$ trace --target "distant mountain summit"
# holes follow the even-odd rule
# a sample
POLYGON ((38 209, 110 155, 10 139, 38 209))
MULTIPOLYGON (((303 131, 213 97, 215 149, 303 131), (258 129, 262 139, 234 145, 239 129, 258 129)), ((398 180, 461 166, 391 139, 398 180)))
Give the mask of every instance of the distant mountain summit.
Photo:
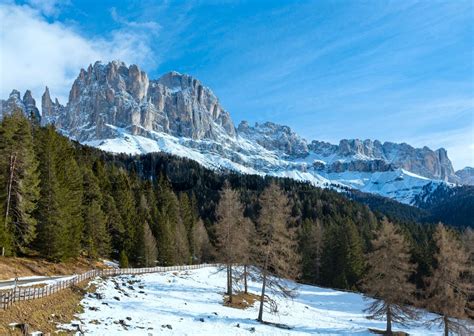
POLYGON ((170 72, 155 80, 150 80, 147 74, 135 65, 128 66, 118 60, 106 64, 99 62, 81 70, 71 89, 68 102, 64 107, 56 99, 53 103, 48 87, 42 97, 42 116, 28 90, 22 100, 18 91, 14 90, 7 100, 1 100, 1 115, 10 113, 16 108, 46 124, 54 123, 60 132, 78 141, 108 151, 134 154, 161 151, 193 159, 211 169, 229 169, 244 173, 287 177, 311 182, 315 185, 340 189, 353 188, 389 197, 405 203, 413 203, 415 197, 442 184, 457 183, 473 184, 472 170, 454 171, 445 149, 432 150, 427 147, 416 148, 404 143, 400 144, 375 140, 343 139, 337 145, 314 140, 309 142, 301 137, 289 127, 268 122, 251 126, 246 120, 235 126, 229 113, 224 109, 215 95, 197 79, 185 74, 170 72))

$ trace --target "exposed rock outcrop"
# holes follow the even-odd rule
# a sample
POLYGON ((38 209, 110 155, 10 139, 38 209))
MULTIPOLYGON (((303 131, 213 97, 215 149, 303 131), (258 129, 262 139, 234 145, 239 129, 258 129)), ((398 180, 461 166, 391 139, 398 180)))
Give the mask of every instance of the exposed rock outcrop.
POLYGON ((457 171, 456 170, 456 175, 459 179, 459 183, 461 184, 468 185, 474 185, 474 168, 472 167, 466 167, 462 169, 457 171))
POLYGON ((15 110, 21 110, 26 116, 35 120, 39 123, 41 120, 41 115, 36 105, 35 99, 33 98, 30 90, 26 91, 22 100, 21 95, 18 90, 13 90, 10 94, 8 100, 0 100, 0 119, 4 115, 10 115, 15 110))
POLYGON ((276 124, 271 122, 266 122, 262 124, 257 123, 252 127, 246 121, 242 121, 237 128, 239 134, 248 139, 256 142, 268 150, 275 150, 296 158, 308 156, 309 151, 306 141, 293 131, 290 127, 276 124))
POLYGON ((115 136, 118 129, 125 129, 135 134, 149 134, 154 131, 168 133, 175 136, 197 139, 210 139, 217 140, 222 133, 235 138, 235 128, 228 112, 223 109, 218 100, 211 90, 205 87, 195 78, 175 72, 169 73, 157 80, 149 80, 147 74, 134 65, 128 67, 122 62, 115 61, 108 64, 97 62, 86 70, 82 69, 70 92, 69 101, 64 113, 57 119, 58 127, 68 130, 70 135, 80 141, 111 138, 115 136))
MULTIPOLYGON (((107 64, 97 62, 86 69, 82 69, 72 86, 66 106, 61 105, 56 98, 54 102, 47 87, 42 97, 42 125, 54 123, 59 131, 76 140, 106 150, 131 153, 145 153, 151 151, 166 151, 177 155, 189 157, 212 169, 230 169, 250 174, 266 174, 308 181, 321 186, 335 185, 355 188, 369 192, 374 192, 408 203, 428 184, 447 184, 441 181, 473 183, 472 169, 455 173, 445 149, 432 150, 427 147, 416 148, 404 143, 381 142, 377 140, 343 139, 337 144, 319 141, 308 142, 289 127, 268 122, 252 126, 243 120, 236 129, 229 114, 221 105, 217 97, 197 79, 185 74, 170 72, 155 80, 150 80, 145 72, 135 65, 128 66, 118 60, 107 64)), ((8 99, 1 101, 0 117, 18 108, 27 115, 39 119, 39 113, 31 93, 27 90, 22 100, 19 92, 14 90, 8 99)))

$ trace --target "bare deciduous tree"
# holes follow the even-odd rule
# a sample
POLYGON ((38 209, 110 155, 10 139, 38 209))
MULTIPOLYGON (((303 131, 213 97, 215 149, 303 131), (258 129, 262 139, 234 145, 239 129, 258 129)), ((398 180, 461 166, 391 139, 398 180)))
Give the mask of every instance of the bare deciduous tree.
POLYGON ((450 332, 460 333, 469 332, 466 322, 459 320, 466 317, 466 310, 469 297, 472 293, 472 286, 465 277, 469 269, 469 256, 459 240, 455 237, 453 233, 447 229, 440 223, 436 229, 433 237, 437 247, 437 251, 435 255, 436 266, 433 270, 431 276, 427 278, 426 300, 428 309, 438 312, 442 316, 431 321, 433 323, 444 325, 444 335, 448 336, 450 332))
POLYGON ((398 233, 394 225, 386 219, 384 219, 375 239, 372 241, 373 251, 368 256, 367 261, 369 268, 364 279, 363 285, 367 292, 374 297, 374 298, 365 311, 371 315, 367 316, 372 319, 387 319, 385 334, 392 335, 392 322, 396 322, 404 325, 417 317, 415 309, 406 304, 412 301, 415 290, 415 286, 409 282, 410 275, 415 271, 416 267, 410 260, 409 245, 403 235, 398 233))
POLYGON ((216 237, 216 242, 218 253, 218 259, 226 265, 227 277, 227 293, 229 296, 229 302, 232 302, 233 290, 233 263, 242 263, 248 247, 247 235, 243 233, 247 230, 248 220, 243 216, 244 208, 240 201, 240 196, 239 192, 232 189, 227 181, 221 192, 219 203, 216 210, 217 223, 215 227, 216 237))
POLYGON ((291 211, 288 198, 284 192, 273 182, 263 191, 259 201, 261 208, 259 215, 257 229, 256 246, 257 252, 254 257, 255 263, 260 270, 260 279, 262 283, 259 312, 257 320, 263 323, 263 310, 265 301, 268 302, 273 310, 277 309, 275 303, 266 293, 267 289, 283 296, 290 297, 294 295, 296 288, 289 287, 289 282, 285 279, 293 279, 297 277, 299 273, 300 258, 297 249, 296 230, 288 226, 291 216, 291 211))

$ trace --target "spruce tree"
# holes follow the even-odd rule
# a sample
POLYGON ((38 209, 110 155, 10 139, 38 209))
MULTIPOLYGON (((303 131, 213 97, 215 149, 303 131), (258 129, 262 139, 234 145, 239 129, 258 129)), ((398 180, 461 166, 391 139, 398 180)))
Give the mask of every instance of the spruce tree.
POLYGON ((41 176, 40 189, 40 196, 36 216, 39 220, 38 227, 38 235, 35 244, 43 256, 49 259, 57 261, 61 260, 66 246, 67 233, 66 228, 60 218, 60 206, 58 198, 59 182, 57 178, 56 160, 58 144, 59 139, 53 126, 49 126, 37 133, 37 152, 41 176))
POLYGON ((83 188, 84 192, 83 199, 83 215, 84 221, 83 244, 89 256, 95 258, 99 256, 106 257, 110 254, 110 237, 107 228, 107 219, 105 214, 102 209, 102 194, 100 189, 98 180, 93 173, 88 167, 83 167, 83 188))
POLYGON ((315 283, 319 283, 321 279, 322 254, 323 248, 323 229, 319 220, 313 221, 306 219, 303 222, 300 232, 300 246, 302 258, 302 273, 306 275, 306 280, 315 283))
POLYGON ((123 251, 128 256, 133 255, 133 250, 135 246, 136 216, 136 206, 130 178, 125 170, 119 169, 114 177, 113 190, 113 194, 115 205, 119 215, 121 224, 120 226, 123 228, 123 232, 120 238, 120 245, 119 250, 123 251))
POLYGON ((322 283, 328 286, 345 289, 354 289, 359 281, 365 266, 361 239, 353 222, 349 218, 340 219, 341 223, 330 223, 328 227, 324 232, 323 237, 322 267, 321 276, 322 283))
POLYGON ((0 126, 0 181, 1 185, 0 200, 2 204, 2 217, 0 221, 0 254, 24 253, 36 235, 36 226, 37 222, 33 215, 39 195, 39 183, 38 162, 35 155, 33 141, 32 127, 30 123, 21 112, 16 110, 11 116, 5 116, 0 126))
POLYGON ((143 252, 144 258, 144 265, 145 267, 156 266, 156 260, 158 252, 157 249, 157 245, 156 240, 147 222, 143 222, 143 240, 144 254, 143 252))
POLYGON ((177 199, 168 182, 162 175, 159 180, 157 193, 159 206, 158 231, 156 235, 158 248, 159 263, 162 265, 172 265, 176 263, 176 249, 183 250, 182 246, 178 247, 175 241, 176 237, 176 227, 179 221, 179 205, 177 199))
POLYGON ((190 198, 187 193, 182 192, 179 195, 180 214, 186 233, 186 238, 188 243, 190 256, 192 262, 192 257, 194 254, 193 229, 197 219, 194 206, 195 206, 190 198))
POLYGON ((364 279, 364 287, 369 295, 373 296, 366 311, 371 315, 367 316, 372 319, 381 319, 386 318, 386 329, 385 334, 392 335, 392 322, 404 325, 417 317, 416 311, 407 304, 413 300, 415 290, 415 286, 409 282, 409 278, 415 270, 417 266, 410 262, 409 246, 402 234, 398 233, 394 225, 384 218, 376 237, 372 242, 373 250, 367 257, 369 267, 364 279))
POLYGON ((210 242, 208 234, 203 222, 202 219, 199 219, 194 226, 193 231, 193 245, 194 243, 193 252, 194 250, 193 261, 195 263, 199 263, 208 262, 213 254, 213 248, 210 242))
POLYGON ((73 149, 69 141, 62 138, 60 138, 57 156, 55 158, 56 177, 58 181, 58 189, 56 194, 59 214, 58 220, 61 227, 65 227, 65 248, 62 254, 64 259, 76 257, 80 254, 83 229, 82 205, 83 189, 82 173, 75 158, 73 149))

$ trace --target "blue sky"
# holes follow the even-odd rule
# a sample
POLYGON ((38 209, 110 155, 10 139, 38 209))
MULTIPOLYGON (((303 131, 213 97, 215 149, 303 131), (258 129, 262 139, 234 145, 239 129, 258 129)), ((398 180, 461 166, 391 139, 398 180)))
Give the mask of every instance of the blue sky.
POLYGON ((385 141, 406 142, 415 146, 446 147, 456 169, 474 165, 474 6, 472 1, 238 1, 79 1, 32 0, 28 1, 1 1, 2 29, 1 46, 2 54, 1 94, 4 98, 13 87, 20 89, 32 88, 38 98, 45 84, 64 102, 71 84, 79 69, 100 58, 105 61, 116 59, 138 64, 154 78, 167 71, 174 70, 194 75, 214 91, 237 124, 242 120, 253 122, 272 121, 290 126, 305 138, 337 142, 343 138, 379 139, 385 141))

